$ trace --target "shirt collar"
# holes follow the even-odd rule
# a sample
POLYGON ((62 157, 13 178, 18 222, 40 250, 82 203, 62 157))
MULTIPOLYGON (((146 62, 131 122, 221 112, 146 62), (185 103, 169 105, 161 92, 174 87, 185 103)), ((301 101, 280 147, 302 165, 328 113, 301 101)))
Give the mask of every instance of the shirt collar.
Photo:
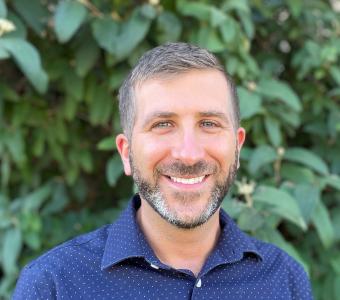
MULTIPOLYGON (((140 257, 152 264, 160 264, 160 262, 149 245, 139 227, 136 220, 136 212, 140 206, 140 198, 136 194, 129 203, 128 206, 114 223, 110 226, 101 265, 102 270, 112 266, 126 259, 140 257)), ((262 259, 263 257, 249 236, 242 232, 228 215, 221 209, 220 214, 220 222, 223 229, 218 243, 213 253, 213 256, 218 256, 222 263, 231 263, 242 259, 245 253, 252 253, 262 259)))

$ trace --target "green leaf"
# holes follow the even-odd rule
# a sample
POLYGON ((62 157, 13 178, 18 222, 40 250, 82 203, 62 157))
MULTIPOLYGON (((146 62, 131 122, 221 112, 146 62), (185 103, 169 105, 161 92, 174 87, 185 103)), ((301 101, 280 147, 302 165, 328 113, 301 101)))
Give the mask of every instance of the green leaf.
POLYGON ((2 260, 3 269, 6 274, 13 274, 17 272, 17 260, 22 247, 22 237, 20 229, 18 227, 14 227, 7 230, 6 230, 3 241, 2 249, 1 262, 2 260))
POLYGON ((164 11, 158 16, 157 21, 157 33, 156 37, 159 44, 162 44, 166 42, 170 42, 177 41, 179 38, 181 34, 182 30, 182 25, 180 21, 175 14, 172 13, 168 11, 164 11))
POLYGON ((227 17, 227 15, 222 11, 221 10, 214 7, 211 8, 210 19, 210 23, 212 27, 216 27, 220 25, 226 21, 227 17))
POLYGON ((55 31, 59 42, 64 43, 69 41, 83 23, 87 15, 87 9, 78 1, 64 0, 59 3, 56 9, 55 16, 55 31))
POLYGON ((23 210, 28 212, 33 211, 37 211, 50 196, 52 191, 51 186, 50 184, 45 184, 45 185, 39 188, 33 192, 24 197, 23 202, 23 210))
POLYGON ((261 112, 262 110, 262 100, 260 96, 254 92, 250 92, 250 91, 242 87, 237 87, 237 91, 239 98, 240 114, 242 119, 247 119, 261 112))
POLYGON ((0 0, 0 18, 4 18, 5 19, 7 15, 7 9, 6 5, 5 0, 0 0))
POLYGON ((151 23, 151 19, 147 18, 141 14, 140 10, 136 8, 127 22, 120 23, 110 18, 104 18, 95 20, 92 25, 93 34, 99 45, 104 49, 115 56, 117 61, 127 57, 144 38, 148 31, 151 23))
POLYGON ((330 69, 330 73, 335 82, 339 85, 340 85, 340 68, 333 66, 330 69))
POLYGON ((119 155, 115 155, 107 162, 106 169, 106 177, 108 182, 110 186, 115 186, 119 178, 123 173, 123 167, 121 159, 119 155))
POLYGON ((301 0, 288 0, 287 2, 290 9, 290 11, 294 17, 299 17, 301 13, 303 6, 303 1, 301 0))
POLYGON ((300 184, 307 183, 311 183, 315 182, 315 176, 313 172, 309 169, 305 167, 302 166, 289 163, 284 163, 281 168, 281 174, 282 178, 287 179, 295 183, 300 184))
POLYGON ((260 215, 258 211, 256 209, 252 208, 245 208, 247 209, 243 209, 238 218, 237 222, 239 226, 242 230, 249 231, 255 231, 262 226, 265 221, 262 215, 260 215))
POLYGON ((249 170, 252 174, 256 174, 260 168, 266 165, 275 161, 278 157, 276 151, 271 147, 267 145, 261 145, 254 150, 250 158, 250 160, 248 166, 249 170))
POLYGON ((248 13, 241 11, 240 12, 239 10, 238 15, 240 18, 241 22, 246 34, 249 39, 253 39, 255 31, 253 23, 251 19, 251 15, 248 13))
POLYGON ((263 203, 269 205, 269 211, 270 211, 290 221, 300 227, 301 229, 306 230, 307 226, 302 215, 296 200, 288 193, 286 191, 267 186, 260 186, 255 192, 253 196, 254 202, 258 202, 263 203))
POLYGON ((333 244, 335 235, 334 236, 334 231, 330 217, 326 207, 321 200, 319 201, 318 201, 316 206, 312 217, 312 221, 316 228, 319 237, 322 243, 325 248, 328 248, 333 244))
POLYGON ((26 39, 27 35, 27 31, 26 27, 23 23, 19 17, 14 14, 10 12, 9 12, 8 16, 8 20, 9 20, 14 24, 15 28, 15 30, 5 34, 4 37, 9 38, 17 38, 26 39))
POLYGON ((116 149, 116 146, 115 139, 112 135, 101 140, 97 145, 97 149, 99 150, 106 151, 110 151, 116 149))
POLYGON ((232 42, 235 38, 237 33, 238 27, 237 28, 238 25, 234 19, 226 15, 226 17, 224 21, 220 24, 219 28, 224 42, 228 43, 232 42))
POLYGON ((39 54, 33 45, 24 40, 17 38, 0 38, 0 48, 4 48, 5 50, 9 52, 14 59, 21 70, 36 89, 38 92, 42 93, 46 92, 48 80, 46 72, 43 70, 39 54))
POLYGON ((286 160, 295 162, 303 164, 309 167, 315 171, 320 173, 321 174, 326 175, 329 173, 328 168, 324 161, 312 151, 303 148, 299 148, 295 147, 297 148, 290 148, 285 151, 284 155, 284 159, 286 160))
POLYGON ((49 18, 49 13, 46 6, 42 4, 42 1, 38 0, 29 0, 31 1, 23 0, 11 0, 16 10, 23 18, 27 23, 37 34, 41 35, 44 30, 49 18))
POLYGON ((335 174, 331 174, 331 175, 323 177, 322 180, 322 185, 327 185, 332 187, 340 191, 340 176, 335 174))
POLYGON ((13 132, 9 132, 7 133, 6 144, 13 161, 20 165, 24 163, 26 161, 25 148, 24 137, 21 130, 18 129, 13 132))
POLYGON ((189 16, 197 18, 198 20, 205 21, 209 21, 211 17, 211 12, 212 6, 211 6, 207 4, 196 2, 190 2, 183 0, 179 0, 175 3, 177 3, 177 9, 181 14, 185 16, 189 16))
POLYGON ((99 56, 100 53, 99 48, 93 38, 89 35, 83 40, 77 49, 75 54, 76 72, 78 76, 83 77, 91 70, 98 60, 99 56))
POLYGON ((8 53, 4 48, 2 48, 0 44, 0 60, 6 59, 10 57, 9 51, 8 53))
POLYGON ((264 123, 266 131, 270 141, 273 146, 277 147, 282 143, 282 139, 280 127, 280 123, 275 118, 268 116, 266 116, 264 120, 264 123))
POLYGON ((267 97, 280 100, 281 101, 291 108, 292 110, 297 111, 301 111, 301 106, 300 101, 297 95, 296 94, 288 84, 278 80, 270 79, 261 79, 257 86, 257 88, 258 92, 267 97))
POLYGON ((298 205, 306 223, 307 225, 310 221, 312 216, 317 205, 318 201, 320 201, 320 191, 318 187, 308 184, 301 184, 296 186, 294 190, 294 196, 297 201, 298 205))
POLYGON ((111 95, 109 93, 105 87, 101 86, 97 86, 94 91, 94 93, 90 100, 89 107, 90 122, 94 125, 105 124, 107 123, 111 114, 113 106, 112 99, 111 95))

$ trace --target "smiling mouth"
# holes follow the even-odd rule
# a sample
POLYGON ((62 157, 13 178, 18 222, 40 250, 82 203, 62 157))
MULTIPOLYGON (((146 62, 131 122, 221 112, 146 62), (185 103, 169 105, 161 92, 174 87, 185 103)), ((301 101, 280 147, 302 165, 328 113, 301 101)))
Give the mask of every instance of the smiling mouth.
POLYGON ((170 180, 176 183, 179 183, 187 185, 192 185, 194 184, 201 183, 207 175, 202 175, 204 176, 189 178, 183 178, 179 177, 167 176, 170 180))

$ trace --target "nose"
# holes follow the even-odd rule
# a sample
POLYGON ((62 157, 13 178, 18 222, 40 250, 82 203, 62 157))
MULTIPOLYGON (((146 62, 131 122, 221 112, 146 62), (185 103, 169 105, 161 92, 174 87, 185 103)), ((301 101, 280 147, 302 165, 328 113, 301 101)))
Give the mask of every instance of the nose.
POLYGON ((194 130, 187 130, 182 133, 180 137, 176 141, 176 142, 172 150, 172 155, 174 159, 178 160, 187 165, 192 165, 204 158, 204 147, 200 142, 199 137, 195 134, 194 130))

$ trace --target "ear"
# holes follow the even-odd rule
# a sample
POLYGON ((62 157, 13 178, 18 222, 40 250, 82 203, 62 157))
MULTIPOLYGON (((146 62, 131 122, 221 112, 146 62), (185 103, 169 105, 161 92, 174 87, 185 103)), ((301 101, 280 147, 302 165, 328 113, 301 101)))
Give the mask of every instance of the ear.
POLYGON ((237 142, 238 160, 237 164, 237 168, 241 167, 240 166, 240 152, 243 145, 245 141, 246 136, 246 132, 244 128, 240 127, 237 130, 236 136, 237 142))
POLYGON ((124 171, 126 175, 130 176, 131 174, 131 169, 129 157, 130 146, 127 137, 123 134, 119 134, 116 138, 116 143, 117 149, 121 157, 124 168, 124 171))

